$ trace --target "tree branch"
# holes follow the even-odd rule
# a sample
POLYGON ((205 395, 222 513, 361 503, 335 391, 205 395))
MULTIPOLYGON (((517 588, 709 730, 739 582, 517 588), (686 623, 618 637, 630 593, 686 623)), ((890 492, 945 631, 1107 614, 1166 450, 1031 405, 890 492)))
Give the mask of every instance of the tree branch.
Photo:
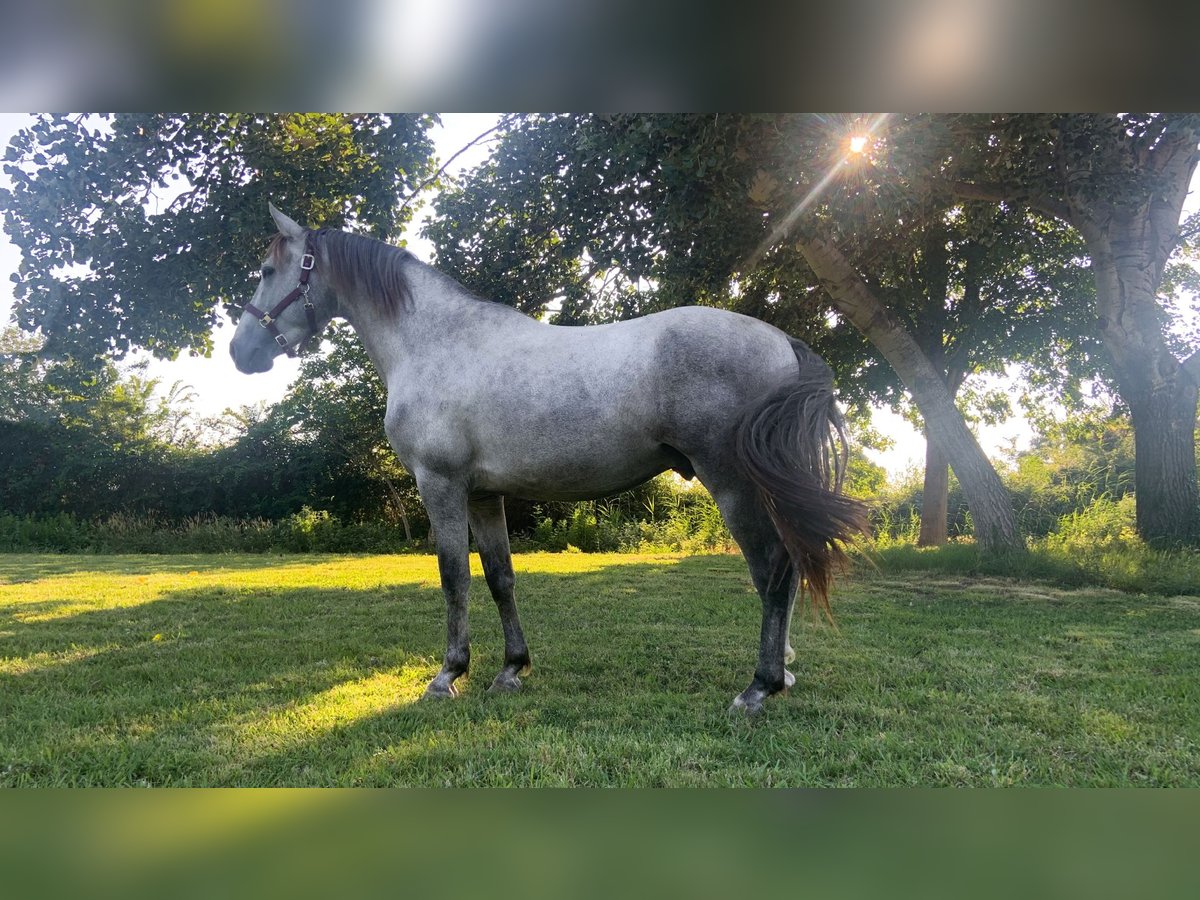
POLYGON ((462 154, 488 136, 506 125, 512 120, 513 116, 503 116, 495 125, 481 133, 450 156, 431 177, 427 179, 413 191, 409 198, 405 200, 398 211, 397 216, 403 213, 410 203, 415 199, 428 187, 439 179, 453 162, 462 154))
POLYGON ((1180 227, 1175 246, 1178 247, 1184 245, 1195 236, 1200 234, 1200 211, 1190 214, 1180 227))
POLYGON ((952 193, 959 198, 995 202, 1005 202, 1027 206, 1060 219, 1070 224, 1074 224, 1070 208, 1066 203, 1043 195, 1032 195, 1013 186, 1000 183, 989 183, 954 181, 949 186, 952 193))
POLYGON ((200 184, 193 187, 177 196, 169 205, 165 212, 170 213, 174 211, 178 206, 185 203, 198 193, 204 185, 200 184))

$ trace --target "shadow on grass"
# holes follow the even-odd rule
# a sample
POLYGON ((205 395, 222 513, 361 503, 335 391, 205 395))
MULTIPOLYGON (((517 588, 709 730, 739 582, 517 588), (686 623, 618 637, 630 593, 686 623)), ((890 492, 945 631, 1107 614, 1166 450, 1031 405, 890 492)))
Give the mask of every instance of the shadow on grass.
POLYGON ((126 575, 200 572, 249 571, 269 568, 275 570, 306 568, 315 564, 358 558, 341 554, 217 555, 211 554, 173 555, 29 554, 0 553, 0 584, 26 583, 54 576, 84 576, 89 574, 126 575))
MULTIPOLYGON (((758 614, 740 558, 711 561, 666 559, 566 573, 518 572, 523 621, 537 670, 527 681, 526 698, 483 696, 504 655, 498 619, 482 578, 472 579, 473 671, 458 702, 416 704, 444 651, 445 613, 440 589, 414 580, 354 590, 333 587, 243 588, 207 587, 168 591, 132 605, 70 611, 55 618, 37 618, 62 608, 60 600, 32 601, 0 607, 0 722, 0 784, 345 783, 343 766, 383 748, 420 766, 420 755, 436 759, 445 729, 497 735, 506 728, 499 720, 561 693, 571 715, 587 717, 590 703, 635 696, 656 685, 666 692, 700 689, 689 654, 721 666, 730 680, 712 696, 720 708, 753 667, 758 614), (728 629, 730 619, 739 620, 743 637, 734 648, 712 632, 728 629), (338 768, 312 765, 321 760, 338 759, 338 768), (705 578, 708 590, 695 592, 697 578, 705 578)), ((41 560, 23 574, 51 579, 85 570, 113 575, 196 570, 200 560, 77 557, 73 573, 61 559, 41 560)), ((277 567, 276 561, 208 558, 203 574, 277 567)))
MULTIPOLYGON (((417 703, 445 648, 442 592, 420 575, 365 587, 236 587, 236 581, 170 591, 144 602, 23 622, 37 601, 12 606, 0 627, 0 785, 653 784, 809 784, 1200 783, 1196 700, 1198 609, 1169 601, 1133 606, 1111 594, 1099 597, 1012 584, 953 582, 925 578, 843 579, 835 606, 843 631, 796 631, 799 684, 750 728, 725 718, 725 707, 751 676, 757 650, 759 605, 740 557, 718 556, 641 561, 575 560, 584 572, 522 571, 558 563, 518 561, 518 597, 535 668, 520 696, 485 695, 503 652, 496 612, 480 577, 472 582, 473 673, 456 702, 417 703)), ((209 558, 206 574, 272 567, 274 560, 209 558)), ((158 558, 120 558, 108 572, 137 575, 158 558)), ((197 563, 169 560, 188 572, 197 563)), ((52 564, 41 577, 62 577, 52 564)))

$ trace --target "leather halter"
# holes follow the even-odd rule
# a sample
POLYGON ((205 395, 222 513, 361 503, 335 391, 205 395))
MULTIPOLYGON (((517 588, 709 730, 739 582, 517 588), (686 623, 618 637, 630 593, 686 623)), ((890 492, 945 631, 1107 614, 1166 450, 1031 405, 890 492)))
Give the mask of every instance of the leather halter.
POLYGON ((301 270, 298 285, 268 312, 264 312, 251 303, 247 303, 245 310, 257 317, 260 325, 268 330, 278 345, 283 348, 289 357, 295 356, 297 350, 318 332, 314 305, 309 297, 309 281, 310 275, 315 266, 315 257, 314 248, 311 241, 313 232, 308 232, 305 241, 305 251, 301 260, 301 270), (277 324, 277 318, 299 298, 303 298, 309 333, 294 346, 290 345, 288 339, 280 330, 277 324))

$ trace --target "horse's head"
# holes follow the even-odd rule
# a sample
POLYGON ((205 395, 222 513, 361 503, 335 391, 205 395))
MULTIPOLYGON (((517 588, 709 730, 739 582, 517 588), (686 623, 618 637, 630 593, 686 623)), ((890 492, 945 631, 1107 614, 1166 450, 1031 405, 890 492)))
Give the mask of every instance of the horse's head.
POLYGON ((272 242, 262 265, 260 283, 250 303, 245 307, 230 345, 230 352, 236 366, 243 373, 265 372, 271 368, 275 357, 282 353, 292 355, 303 345, 316 338, 328 323, 336 310, 336 302, 327 273, 321 273, 312 233, 269 204, 270 212, 281 233, 272 242))

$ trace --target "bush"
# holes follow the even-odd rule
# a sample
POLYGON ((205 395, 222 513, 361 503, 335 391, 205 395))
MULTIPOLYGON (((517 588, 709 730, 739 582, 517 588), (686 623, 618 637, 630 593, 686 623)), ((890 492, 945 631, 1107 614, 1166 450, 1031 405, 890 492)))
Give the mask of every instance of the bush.
POLYGON ((1059 520, 1057 527, 1046 539, 1047 546, 1057 550, 1093 555, 1097 552, 1110 552, 1116 550, 1137 549, 1141 542, 1136 529, 1135 496, 1127 493, 1117 501, 1107 497, 1100 497, 1082 510, 1070 514, 1059 520))
MULTIPOLYGON (((307 507, 276 522, 260 518, 245 519, 208 515, 173 521, 162 516, 119 513, 89 522, 66 513, 41 517, 0 514, 0 551, 135 553, 305 552, 395 552, 414 549, 397 526, 374 522, 346 523, 328 511, 307 507)), ((701 486, 684 487, 664 478, 665 484, 654 485, 651 492, 631 493, 607 500, 565 504, 549 504, 538 510, 535 527, 512 538, 513 550, 564 552, 571 548, 585 552, 695 552, 732 550, 735 545, 711 496, 701 486)))
MULTIPOLYGON (((924 497, 923 471, 911 469, 898 482, 886 484, 871 496, 859 497, 868 503, 872 540, 878 546, 883 547, 916 543, 919 533, 924 497)), ((973 527, 965 496, 956 478, 951 472, 948 497, 948 535, 951 540, 966 538, 973 534, 973 527)))
POLYGON ((534 528, 513 537, 513 550, 563 552, 573 547, 585 552, 683 552, 726 551, 734 548, 734 542, 711 495, 699 484, 685 485, 670 475, 663 475, 632 491, 604 501, 588 501, 572 504, 547 504, 536 509, 534 528))
POLYGON ((396 552, 413 549, 397 527, 375 523, 342 523, 327 511, 307 508, 277 523, 262 518, 240 519, 210 515, 175 521, 152 515, 115 514, 89 523, 66 513, 42 517, 0 514, 0 551, 13 552, 184 553, 265 552, 396 552))
POLYGON ((1200 583, 1200 552, 1190 549, 1164 551, 1151 549, 1136 533, 1135 496, 1127 493, 1118 500, 1101 496, 1083 510, 1062 518, 1055 532, 1035 544, 1035 549, 1060 562, 1077 567, 1089 581, 1125 591, 1170 594, 1197 594, 1200 583))
POLYGON ((90 523, 79 520, 72 514, 66 513, 44 516, 18 516, 7 513, 0 513, 0 549, 6 552, 27 551, 60 552, 77 552, 91 548, 95 529, 90 523))

